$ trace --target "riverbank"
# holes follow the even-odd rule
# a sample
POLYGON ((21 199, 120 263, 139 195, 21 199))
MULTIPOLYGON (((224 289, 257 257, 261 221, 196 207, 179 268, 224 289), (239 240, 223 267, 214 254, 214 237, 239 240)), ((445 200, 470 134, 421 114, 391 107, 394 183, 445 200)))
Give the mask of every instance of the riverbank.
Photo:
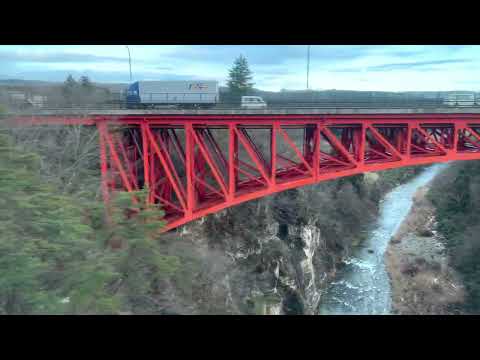
POLYGON ((464 301, 465 292, 458 276, 449 263, 449 259, 442 241, 435 230, 435 208, 426 196, 429 189, 428 185, 418 189, 415 194, 412 207, 408 215, 402 223, 388 245, 385 255, 385 261, 391 284, 392 314, 408 315, 417 314, 450 314, 457 313, 453 309, 460 303, 464 301))
POLYGON ((444 168, 444 164, 436 164, 425 169, 419 174, 385 194, 380 201, 380 209, 378 219, 370 225, 365 239, 350 256, 343 261, 344 265, 324 294, 322 302, 319 307, 318 314, 391 314, 391 298, 390 279, 386 270, 385 253, 390 240, 407 216, 412 205, 412 198, 418 188, 430 182, 444 168))

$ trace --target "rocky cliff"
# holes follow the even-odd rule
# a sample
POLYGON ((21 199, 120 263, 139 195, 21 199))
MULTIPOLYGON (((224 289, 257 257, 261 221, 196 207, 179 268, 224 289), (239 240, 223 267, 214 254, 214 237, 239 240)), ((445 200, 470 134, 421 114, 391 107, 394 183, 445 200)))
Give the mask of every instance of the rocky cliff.
POLYGON ((171 253, 178 255, 181 249, 191 253, 190 258, 195 260, 199 269, 193 280, 175 279, 164 285, 170 297, 162 302, 167 313, 188 314, 315 314, 322 297, 322 292, 335 275, 342 260, 350 254, 353 248, 361 242, 365 228, 376 216, 381 195, 396 184, 416 174, 419 169, 405 169, 397 171, 342 179, 288 191, 230 208, 169 233, 165 238, 171 253), (191 283, 186 292, 181 283, 191 283))

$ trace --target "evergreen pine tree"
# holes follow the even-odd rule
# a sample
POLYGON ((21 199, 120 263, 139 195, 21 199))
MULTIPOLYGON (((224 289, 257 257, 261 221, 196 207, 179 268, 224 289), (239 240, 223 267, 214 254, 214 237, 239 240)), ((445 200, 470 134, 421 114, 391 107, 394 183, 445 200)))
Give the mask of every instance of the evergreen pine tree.
POLYGON ((118 193, 113 203, 112 212, 112 218, 113 224, 111 237, 121 243, 121 248, 115 252, 119 255, 118 262, 118 270, 121 274, 120 291, 123 297, 125 305, 136 313, 143 312, 152 307, 153 299, 160 281, 165 279, 176 273, 180 266, 180 261, 178 257, 163 254, 159 245, 160 237, 160 230, 165 224, 163 219, 164 213, 158 205, 146 203, 149 190, 145 189, 140 191, 128 193, 118 193))
POLYGON ((69 105, 72 105, 75 96, 77 91, 78 84, 71 74, 69 74, 62 88, 62 93, 66 101, 69 105))
POLYGON ((242 96, 246 95, 253 87, 254 83, 251 82, 252 78, 253 78, 251 70, 249 68, 247 60, 242 54, 234 62, 233 67, 229 71, 229 78, 227 82, 231 95, 237 99, 242 96))
POLYGON ((81 76, 79 81, 82 91, 84 94, 88 95, 92 93, 94 89, 94 85, 93 84, 88 77, 89 76, 81 76))
POLYGON ((110 314, 122 311, 137 313, 158 312, 159 306, 155 299, 161 292, 162 284, 180 269, 179 257, 164 254, 164 248, 159 245, 160 229, 165 224, 162 218, 164 214, 158 205, 146 203, 147 190, 131 193, 117 193, 112 202, 110 226, 103 224, 104 206, 90 198, 89 193, 76 192, 75 196, 59 194, 58 189, 44 180, 40 174, 40 156, 26 152, 15 146, 8 130, 0 129, 0 235, 0 314, 110 314), (123 245, 117 249, 109 247, 112 237, 123 245), (132 201, 132 195, 138 200, 132 201))
POLYGON ((119 309, 120 301, 110 289, 118 277, 115 261, 110 260, 111 252, 102 248, 101 241, 95 241, 101 232, 95 231, 88 219, 87 210, 98 214, 89 216, 94 220, 99 217, 101 206, 96 204, 87 204, 87 200, 78 195, 74 199, 68 196, 59 195, 57 190, 43 181, 39 174, 40 160, 36 154, 23 152, 15 146, 7 130, 0 129, 0 226, 2 230, 0 234, 0 308, 0 314, 115 313, 119 309))

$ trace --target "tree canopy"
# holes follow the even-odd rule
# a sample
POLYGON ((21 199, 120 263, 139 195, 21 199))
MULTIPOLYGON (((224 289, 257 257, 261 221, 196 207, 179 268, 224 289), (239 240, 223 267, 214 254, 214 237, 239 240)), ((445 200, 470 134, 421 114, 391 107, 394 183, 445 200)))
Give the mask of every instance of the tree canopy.
POLYGON ((81 89, 86 93, 89 94, 94 90, 94 86, 93 84, 88 77, 89 76, 81 76, 79 81, 81 89))
POLYGON ((44 181, 39 174, 40 156, 23 151, 15 145, 7 129, 0 130, 0 225, 2 230, 0 237, 0 314, 102 314, 137 311, 142 312, 154 302, 153 296, 159 281, 174 274, 180 265, 178 257, 163 254, 158 242, 159 231, 163 225, 163 211, 156 205, 146 205, 144 191, 133 193, 119 194, 113 201, 110 224, 102 222, 104 211, 103 205, 78 193, 73 196, 60 194, 54 186, 44 181), (109 245, 112 238, 122 244, 121 249, 112 249, 109 245))
POLYGON ((68 75, 67 79, 66 79, 62 88, 62 91, 63 95, 68 103, 72 103, 76 90, 76 89, 78 85, 76 81, 73 77, 72 75, 68 75))
POLYGON ((65 101, 70 106, 74 105, 89 104, 101 103, 106 101, 109 97, 109 93, 108 89, 95 86, 88 76, 81 76, 78 81, 74 79, 72 75, 69 74, 62 87, 62 94, 65 101))
POLYGON ((246 95, 249 91, 253 89, 254 83, 250 81, 253 79, 252 73, 249 67, 247 59, 241 54, 234 62, 233 67, 229 71, 229 77, 227 81, 227 84, 232 95, 239 97, 246 95))

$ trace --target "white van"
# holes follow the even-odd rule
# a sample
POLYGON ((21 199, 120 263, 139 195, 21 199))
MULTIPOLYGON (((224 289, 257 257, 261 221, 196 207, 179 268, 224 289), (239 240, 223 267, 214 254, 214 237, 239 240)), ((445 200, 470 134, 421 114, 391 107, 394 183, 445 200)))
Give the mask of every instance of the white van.
POLYGON ((244 108, 265 108, 268 106, 267 105, 261 97, 255 96, 242 96, 241 99, 241 107, 244 108))

